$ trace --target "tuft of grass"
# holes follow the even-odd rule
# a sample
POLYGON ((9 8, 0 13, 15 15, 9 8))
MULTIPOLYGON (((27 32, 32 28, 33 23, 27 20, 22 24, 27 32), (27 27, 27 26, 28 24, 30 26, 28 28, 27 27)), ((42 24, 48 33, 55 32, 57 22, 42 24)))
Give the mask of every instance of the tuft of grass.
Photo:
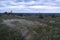
POLYGON ((23 40, 23 38, 21 34, 22 33, 20 33, 16 30, 14 30, 10 28, 3 24, 0 24, 0 40, 23 40))

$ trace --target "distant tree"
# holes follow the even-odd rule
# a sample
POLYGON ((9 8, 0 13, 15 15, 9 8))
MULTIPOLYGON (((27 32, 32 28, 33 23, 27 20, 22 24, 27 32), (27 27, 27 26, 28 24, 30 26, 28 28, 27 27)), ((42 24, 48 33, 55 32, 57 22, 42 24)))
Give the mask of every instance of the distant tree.
POLYGON ((51 14, 53 15, 50 17, 55 18, 55 14, 51 14))
POLYGON ((8 15, 9 15, 12 16, 10 15, 15 16, 15 15, 12 11, 11 9, 11 12, 8 13, 8 15))
POLYGON ((7 14, 7 12, 4 12, 4 14, 7 14))
POLYGON ((23 16, 23 14, 16 14, 19 16, 23 16))
POLYGON ((42 13, 41 15, 40 13, 39 18, 43 19, 44 17, 42 13))
POLYGON ((2 16, 1 13, 0 16, 2 16))
POLYGON ((9 11, 9 15, 12 14, 12 9, 10 13, 9 11))

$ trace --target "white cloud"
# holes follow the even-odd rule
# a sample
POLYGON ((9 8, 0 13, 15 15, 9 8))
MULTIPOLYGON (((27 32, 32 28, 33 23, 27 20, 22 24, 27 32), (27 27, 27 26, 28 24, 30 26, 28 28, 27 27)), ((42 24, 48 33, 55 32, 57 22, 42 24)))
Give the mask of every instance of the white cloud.
POLYGON ((43 12, 44 9, 44 12, 60 12, 56 10, 60 10, 60 7, 58 6, 54 6, 58 4, 51 2, 47 2, 43 0, 41 0, 38 2, 39 1, 35 1, 23 2, 25 1, 21 2, 16 2, 16 0, 7 0, 3 1, 0 1, 0 6, 4 6, 5 7, 0 7, 0 10, 4 11, 8 11, 12 10, 16 12, 43 12), (42 5, 43 5, 43 6, 42 7, 42 5))
POLYGON ((59 9, 60 7, 50 6, 29 6, 29 8, 40 9, 59 9))

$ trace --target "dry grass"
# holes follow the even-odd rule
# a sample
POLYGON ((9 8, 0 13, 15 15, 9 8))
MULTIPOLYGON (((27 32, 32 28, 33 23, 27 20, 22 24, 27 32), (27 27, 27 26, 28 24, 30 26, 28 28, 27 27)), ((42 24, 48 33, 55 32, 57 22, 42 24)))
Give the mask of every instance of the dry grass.
MULTIPOLYGON (((12 18, 9 17, 9 18, 6 17, 6 19, 5 18, 2 18, 3 19, 3 22, 2 23, 5 24, 5 25, 10 28, 13 29, 11 30, 12 31, 12 30, 16 30, 17 33, 16 33, 13 31, 12 33, 14 33, 14 34, 11 34, 11 38, 12 38, 12 35, 15 35, 16 34, 16 36, 18 36, 18 40, 20 40, 18 35, 20 35, 21 34, 21 36, 23 37, 23 39, 20 39, 23 40, 24 39, 24 40, 60 40, 60 32, 59 31, 60 31, 60 19, 59 18, 44 18, 44 19, 34 18, 34 17, 31 17, 29 18, 29 17, 25 17, 25 18, 19 18, 17 19, 17 17, 14 18, 14 17, 12 18)), ((15 38, 17 38, 17 37, 13 36, 13 37, 15 37, 14 39, 10 39, 10 40, 15 40, 15 38)), ((7 33, 8 34, 8 33, 7 33)), ((17 40, 17 39, 16 39, 17 40)))

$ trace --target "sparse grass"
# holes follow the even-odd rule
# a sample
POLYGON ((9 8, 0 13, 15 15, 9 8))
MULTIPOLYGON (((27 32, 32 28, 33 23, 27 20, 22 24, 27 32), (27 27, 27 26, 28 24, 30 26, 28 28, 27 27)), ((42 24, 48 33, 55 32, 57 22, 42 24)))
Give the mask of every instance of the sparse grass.
POLYGON ((48 26, 43 28, 42 27, 36 27, 36 28, 34 28, 34 31, 37 33, 38 36, 34 37, 37 38, 37 39, 34 39, 34 40, 37 40, 38 39, 38 40, 41 40, 42 39, 42 40, 60 40, 60 32, 59 33, 60 29, 58 25, 55 26, 55 25, 48 26), (39 37, 38 37, 39 36, 39 37))
MULTIPOLYGON (((30 30, 30 32, 34 31, 38 34, 32 34, 32 35, 31 39, 34 40, 60 40, 60 17, 53 18, 49 17, 51 18, 47 17, 42 18, 44 19, 37 18, 39 17, 27 16, 22 17, 16 16, 1 16, 0 18, 0 22, 2 22, 2 19, 26 19, 32 21, 37 21, 48 25, 45 27, 43 27, 39 25, 34 26, 30 27, 29 28, 26 24, 24 27, 27 27, 28 30, 30 30), (48 22, 52 20, 53 21, 55 21, 55 23, 50 23, 48 22), (33 29, 33 27, 34 27, 34 28, 33 29)), ((0 40, 23 40, 24 38, 22 36, 17 30, 10 28, 3 24, 0 24, 0 40)), ((17 20, 15 23, 16 23, 15 26, 17 24, 17 20)))
POLYGON ((14 30, 11 28, 10 28, 3 24, 0 24, 0 40, 23 40, 23 38, 19 32, 15 30, 14 30))

